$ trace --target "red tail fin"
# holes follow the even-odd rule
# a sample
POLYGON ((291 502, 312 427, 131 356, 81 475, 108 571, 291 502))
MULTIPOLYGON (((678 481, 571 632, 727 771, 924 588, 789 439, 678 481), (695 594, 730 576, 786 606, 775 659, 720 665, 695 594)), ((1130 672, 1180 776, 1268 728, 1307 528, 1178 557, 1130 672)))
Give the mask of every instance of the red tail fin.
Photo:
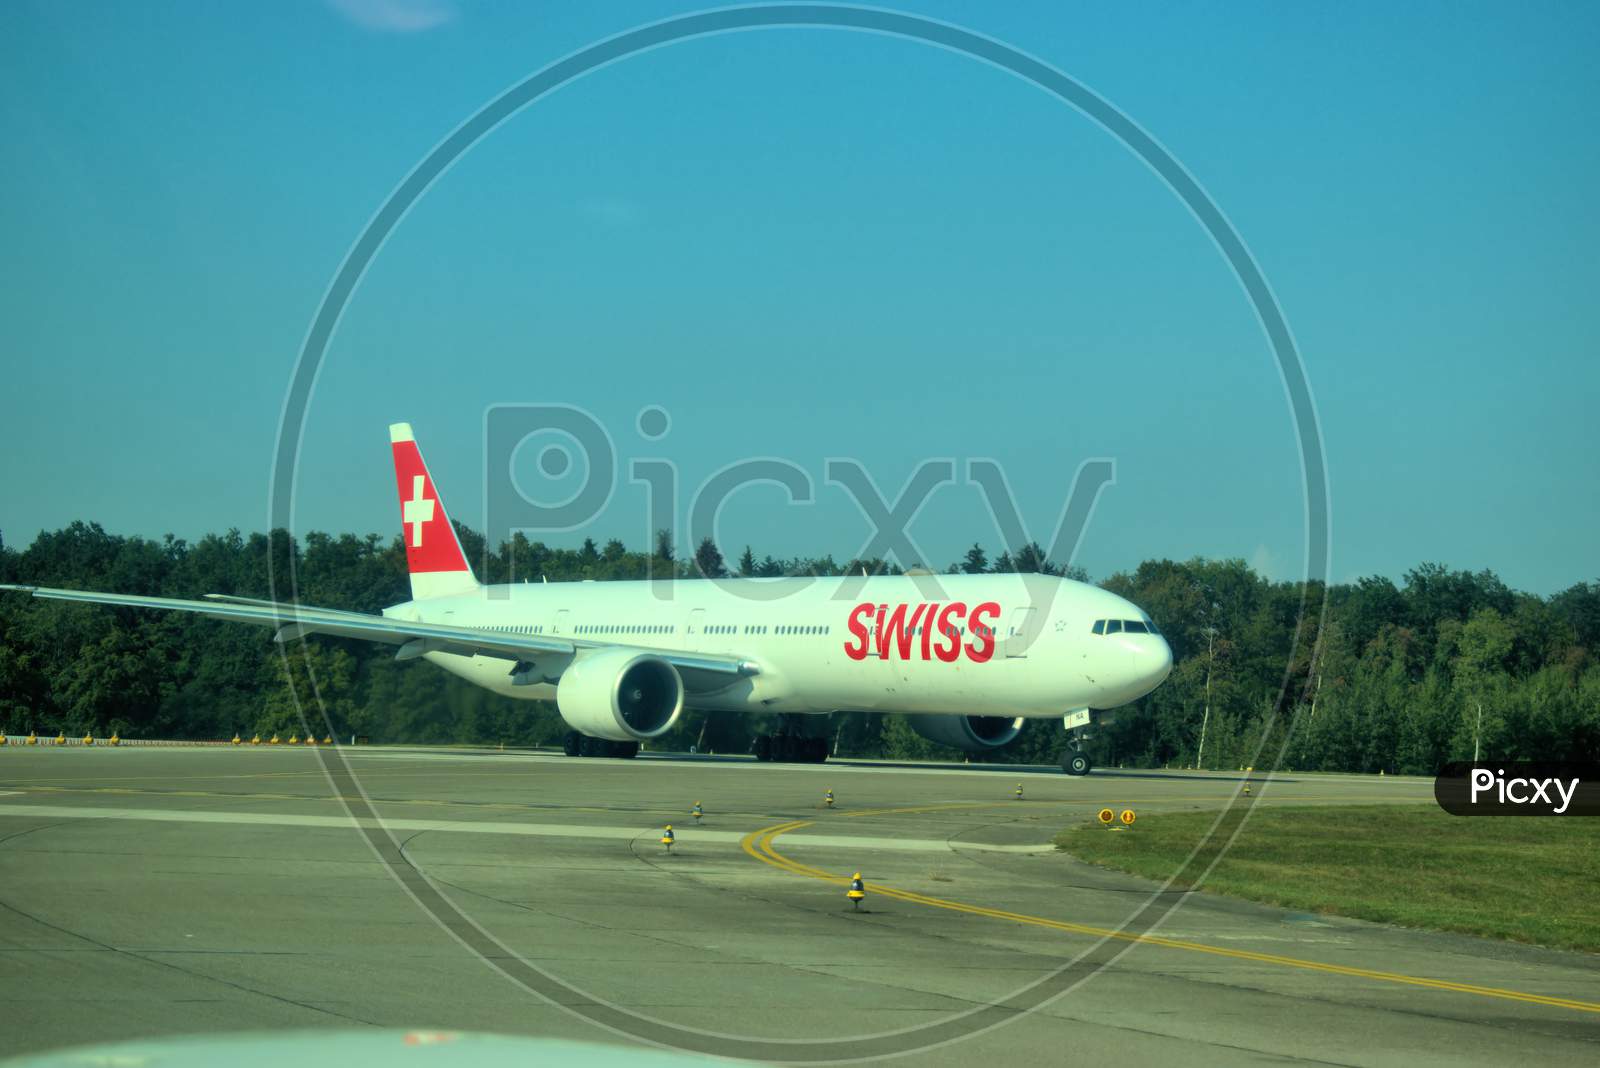
POLYGON ((469 592, 478 588, 452 524, 415 441, 410 424, 399 423, 389 426, 400 502, 402 524, 413 597, 419 599, 469 592))

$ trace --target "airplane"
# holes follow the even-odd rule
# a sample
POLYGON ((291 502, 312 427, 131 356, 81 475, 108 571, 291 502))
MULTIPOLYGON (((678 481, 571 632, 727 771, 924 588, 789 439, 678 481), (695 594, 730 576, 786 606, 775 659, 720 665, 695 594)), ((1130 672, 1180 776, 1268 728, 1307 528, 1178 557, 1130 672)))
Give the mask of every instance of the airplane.
POLYGON ((1061 717, 1070 739, 1061 764, 1067 774, 1086 775, 1092 766, 1080 742, 1104 713, 1151 692, 1170 674, 1173 654, 1151 618, 1131 602, 1090 584, 1044 575, 907 575, 481 584, 475 578, 408 423, 389 427, 412 598, 377 615, 215 594, 192 600, 5 585, 40 598, 192 613, 273 627, 279 644, 319 634, 391 644, 398 660, 424 659, 486 689, 511 698, 553 700, 567 726, 566 755, 629 757, 670 729, 686 709, 777 714, 778 732, 755 740, 758 759, 818 763, 827 757, 827 740, 807 733, 806 718, 845 710, 898 713, 924 738, 971 754, 993 751, 1016 739, 1027 719, 1061 717))

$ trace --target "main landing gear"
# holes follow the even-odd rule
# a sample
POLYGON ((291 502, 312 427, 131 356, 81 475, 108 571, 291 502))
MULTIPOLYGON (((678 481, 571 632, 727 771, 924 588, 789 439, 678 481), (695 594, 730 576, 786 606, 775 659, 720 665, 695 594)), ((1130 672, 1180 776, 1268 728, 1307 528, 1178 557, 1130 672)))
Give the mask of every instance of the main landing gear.
POLYGON ((569 731, 564 739, 563 750, 567 757, 604 757, 630 759, 638 755, 640 744, 636 741, 618 742, 586 736, 577 731, 569 731))
POLYGON ((805 718, 792 714, 781 714, 777 733, 756 738, 751 750, 759 761, 793 763, 823 763, 828 757, 828 741, 825 737, 819 738, 806 736, 803 723, 805 718))

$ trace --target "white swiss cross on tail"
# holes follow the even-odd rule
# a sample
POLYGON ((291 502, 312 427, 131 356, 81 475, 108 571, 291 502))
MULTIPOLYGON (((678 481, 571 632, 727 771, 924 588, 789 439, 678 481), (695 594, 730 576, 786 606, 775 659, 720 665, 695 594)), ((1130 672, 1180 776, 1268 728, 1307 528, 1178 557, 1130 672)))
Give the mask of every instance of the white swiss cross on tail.
POLYGON ((410 424, 391 424, 390 433, 413 597, 417 599, 454 595, 478 589, 445 508, 415 442, 410 424))
POLYGON ((423 526, 432 519, 435 507, 435 501, 424 496, 425 475, 419 474, 413 476, 412 498, 404 501, 402 511, 403 524, 411 528, 411 546, 419 548, 423 545, 423 526))

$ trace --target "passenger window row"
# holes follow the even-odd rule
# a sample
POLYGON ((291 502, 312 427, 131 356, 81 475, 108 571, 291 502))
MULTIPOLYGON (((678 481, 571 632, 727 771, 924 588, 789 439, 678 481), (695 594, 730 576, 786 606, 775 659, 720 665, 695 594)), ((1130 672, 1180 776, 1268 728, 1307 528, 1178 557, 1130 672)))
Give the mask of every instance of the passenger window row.
MULTIPOLYGON (((614 636, 671 634, 676 632, 676 626, 663 624, 595 625, 577 625, 572 632, 577 635, 614 636)), ((742 630, 745 635, 773 633, 779 635, 826 635, 831 633, 831 625, 743 625, 742 630)), ((486 629, 508 633, 543 634, 546 629, 541 625, 525 626, 492 626, 486 629)), ((718 624, 704 627, 703 634, 736 634, 741 632, 740 625, 718 624)))

